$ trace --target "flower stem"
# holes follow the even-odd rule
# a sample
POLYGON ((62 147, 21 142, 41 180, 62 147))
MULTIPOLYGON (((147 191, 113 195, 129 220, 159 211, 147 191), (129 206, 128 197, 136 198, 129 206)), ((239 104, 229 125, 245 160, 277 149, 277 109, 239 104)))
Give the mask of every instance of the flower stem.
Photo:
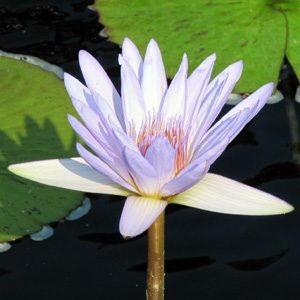
POLYGON ((147 289, 146 293, 147 297, 147 300, 164 300, 164 275, 165 277, 164 268, 164 216, 165 212, 163 211, 161 214, 151 226, 148 230, 148 256, 147 279, 147 289))

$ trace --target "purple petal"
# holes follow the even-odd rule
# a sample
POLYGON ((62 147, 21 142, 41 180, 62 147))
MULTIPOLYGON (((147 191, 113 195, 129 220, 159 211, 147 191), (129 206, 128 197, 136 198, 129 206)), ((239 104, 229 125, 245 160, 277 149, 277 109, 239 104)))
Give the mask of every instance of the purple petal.
POLYGON ((160 187, 171 180, 174 175, 176 163, 175 165, 175 150, 170 144, 169 140, 166 137, 160 136, 155 139, 155 140, 150 146, 147 151, 145 157, 157 172, 160 185, 160 187))
POLYGON ((202 132, 206 132, 218 115, 228 98, 230 94, 236 83, 240 77, 242 70, 243 66, 242 61, 238 61, 228 67, 215 78, 208 86, 206 95, 201 104, 200 109, 196 112, 194 120, 200 119, 204 116, 206 118, 197 125, 202 128, 202 132), (213 98, 211 98, 211 92, 216 89, 218 90, 217 95, 213 98), (221 89, 219 89, 218 85, 223 85, 221 89))
POLYGON ((146 110, 152 114, 154 108, 155 115, 157 115, 163 98, 167 89, 167 83, 165 71, 160 50, 155 40, 151 39, 148 45, 145 57, 143 69, 142 89, 143 93, 143 97, 145 102, 146 110))
POLYGON ((181 193, 185 191, 190 188, 196 184, 205 176, 209 169, 210 165, 207 161, 196 163, 187 166, 185 169, 178 174, 175 178, 165 185, 160 193, 161 197, 167 197, 181 193))
POLYGON ((163 211, 169 202, 163 200, 152 198, 141 197, 135 196, 129 196, 126 200, 122 213, 120 221, 119 228, 121 234, 126 237, 133 237, 138 235, 142 233, 148 229, 163 211))
POLYGON ((112 169, 117 173, 129 183, 133 186, 133 182, 121 157, 121 153, 115 150, 112 140, 109 144, 105 143, 104 138, 100 139, 101 143, 99 143, 87 129, 75 118, 69 115, 68 117, 70 123, 73 128, 79 135, 82 139, 99 157, 102 160, 112 169))
POLYGON ((272 195, 233 180, 219 175, 208 173, 201 181, 190 189, 179 195, 177 195, 170 200, 170 203, 180 204, 205 210, 228 214, 249 215, 272 215, 288 213, 294 209, 290 204, 272 195))
POLYGON ((77 143, 77 150, 81 157, 92 167, 97 171, 104 175, 118 184, 122 186, 126 189, 135 192, 133 193, 137 193, 137 191, 135 188, 122 178, 113 170, 99 158, 94 155, 85 149, 81 144, 77 143))
POLYGON ((121 65, 121 92, 122 96, 124 117, 127 133, 131 132, 133 121, 135 125, 136 130, 139 131, 140 127, 142 126, 143 122, 146 118, 146 111, 141 88, 137 78, 134 72, 131 68, 126 60, 121 56, 119 56, 119 61, 121 65))
POLYGON ((125 37, 122 47, 122 55, 123 57, 128 63, 134 72, 140 83, 141 84, 142 77, 143 73, 143 62, 140 54, 139 51, 133 42, 127 37, 125 37))
POLYGON ((104 148, 98 142, 92 135, 77 119, 70 115, 68 115, 68 119, 72 127, 75 131, 88 146, 103 160, 110 163, 111 165, 113 162, 112 157, 108 155, 108 154, 104 148))
POLYGON ((92 95, 95 103, 96 104, 98 109, 97 112, 101 119, 104 118, 108 123, 108 118, 110 118, 114 123, 114 124, 120 128, 122 128, 121 124, 116 116, 114 112, 110 106, 106 101, 106 100, 93 90, 91 90, 92 95))
POLYGON ((215 127, 207 133, 201 142, 196 149, 193 155, 193 161, 201 157, 202 158, 208 160, 212 164, 219 156, 225 149, 230 141, 230 132, 233 127, 237 126, 238 122, 238 118, 242 119, 244 115, 249 113, 249 110, 244 110, 244 111, 225 120, 217 127, 215 127))
POLYGON ((76 99, 82 102, 87 106, 91 108, 94 112, 98 113, 98 108, 93 98, 89 89, 85 86, 78 80, 69 74, 68 73, 64 73, 64 82, 67 90, 71 98, 76 99))
POLYGON ((259 111, 264 105, 267 101, 271 94, 273 90, 274 84, 270 83, 258 89, 255 93, 250 95, 247 99, 241 102, 231 110, 222 118, 209 130, 196 150, 194 154, 195 157, 202 156, 207 149, 213 149, 212 143, 217 146, 218 150, 214 154, 209 160, 211 164, 214 162, 225 149, 230 142, 237 136, 244 127, 259 111), (221 145, 216 145, 219 141, 221 145))
POLYGON ((121 99, 119 95, 111 81, 105 71, 95 58, 87 52, 82 49, 79 53, 79 61, 82 72, 87 85, 90 90, 93 90, 99 94, 103 98, 107 101, 114 111, 120 122, 122 122, 123 118, 122 109, 122 104, 121 99))
POLYGON ((249 122, 261 109, 264 106, 271 95, 273 91, 274 87, 274 83, 272 82, 261 87, 244 100, 242 101, 228 112, 215 126, 220 122, 225 119, 232 116, 233 115, 246 108, 250 108, 251 109, 251 113, 249 115, 247 119, 245 119, 245 124, 249 122))
POLYGON ((226 82, 227 78, 226 74, 225 74, 222 82, 216 82, 214 89, 210 90, 203 101, 205 101, 204 106, 209 106, 204 108, 202 114, 196 114, 197 118, 192 125, 189 135, 188 146, 189 152, 188 156, 190 157, 198 146, 203 137, 208 130, 208 126, 212 123, 215 118, 215 115, 209 113, 214 111, 216 103, 218 102, 214 100, 219 97, 226 82))
POLYGON ((129 147, 124 147, 122 154, 123 155, 123 159, 130 173, 131 174, 136 185, 141 194, 144 195, 152 196, 158 195, 158 191, 159 185, 158 176, 155 170, 149 162, 139 153, 128 148, 129 147))
POLYGON ((186 54, 184 54, 182 62, 178 71, 171 83, 162 104, 160 119, 165 119, 177 117, 184 116, 185 112, 186 104, 186 97, 187 73, 188 65, 187 58, 186 54))
POLYGON ((203 96, 205 95, 207 87, 213 68, 214 63, 216 59, 216 55, 212 53, 212 55, 205 59, 198 67, 198 68, 194 70, 187 80, 187 98, 186 111, 187 109, 185 121, 186 128, 190 127, 190 124, 194 122, 195 112, 199 111, 199 108, 201 104, 203 96))
POLYGON ((81 158, 58 159, 39 161, 17 164, 9 166, 9 170, 14 173, 25 178, 44 184, 63 188, 85 192, 127 196, 131 193, 104 175, 95 170, 81 158))

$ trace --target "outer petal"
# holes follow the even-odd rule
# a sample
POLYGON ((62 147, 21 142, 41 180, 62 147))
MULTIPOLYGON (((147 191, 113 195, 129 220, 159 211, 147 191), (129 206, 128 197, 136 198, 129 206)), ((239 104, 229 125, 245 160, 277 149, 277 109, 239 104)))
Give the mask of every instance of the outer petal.
POLYGON ((158 179, 161 187, 166 183, 170 181, 174 175, 175 171, 175 151, 166 137, 160 136, 155 139, 155 140, 150 146, 146 153, 145 157, 153 167, 156 171, 158 175, 158 179))
POLYGON ((167 206, 168 202, 163 200, 152 198, 141 197, 135 196, 129 196, 126 201, 123 209, 120 221, 119 228, 121 234, 126 237, 133 237, 138 235, 142 233, 149 228, 152 224, 167 206))
POLYGON ((98 108, 94 101, 90 91, 89 90, 89 89, 78 80, 69 74, 68 73, 64 73, 64 83, 69 94, 71 98, 74 98, 79 100, 91 108, 96 112, 98 111, 98 108))
POLYGON ((231 142, 244 127, 259 111, 264 105, 270 96, 273 90, 274 84, 270 83, 262 87, 252 94, 245 100, 240 103, 231 110, 212 127, 203 138, 203 140, 195 152, 195 157, 201 156, 208 148, 212 150, 212 144, 217 146, 218 149, 210 160, 211 165, 225 149, 227 145, 231 142), (224 126, 227 122, 228 124, 227 128, 224 126), (218 140, 221 144, 217 145, 218 140), (223 144, 222 149, 219 145, 223 144))
POLYGON ((144 102, 141 88, 137 78, 134 72, 131 68, 126 60, 121 56, 119 56, 119 61, 121 65, 121 80, 122 84, 121 86, 121 90, 123 105, 123 109, 124 117, 127 133, 131 132, 132 121, 134 121, 135 129, 138 131, 142 125, 143 121, 146 119, 146 115, 145 104, 144 102))
POLYGON ((40 161, 36 161, 18 164, 10 165, 8 169, 12 172, 20 176, 43 184, 74 190, 85 192, 128 196, 131 192, 125 189, 105 176, 96 171, 80 157, 79 158, 61 159, 57 159, 40 161))
POLYGON ((103 160, 108 163, 113 164, 114 161, 110 155, 112 153, 107 153, 106 149, 104 149, 92 135, 89 130, 86 129, 77 119, 70 115, 68 115, 68 119, 70 124, 75 131, 88 146, 103 160))
POLYGON ((179 173, 177 177, 176 177, 164 186, 161 192, 161 197, 169 197, 174 195, 179 194, 187 190, 196 184, 205 176, 209 169, 210 165, 207 161, 203 161, 205 162, 197 162, 193 163, 186 167, 183 171, 179 173))
POLYGON ((152 38, 148 45, 144 61, 143 72, 142 87, 144 102, 145 100, 146 110, 152 114, 153 109, 157 116, 161 103, 167 89, 167 83, 165 71, 164 66, 162 59, 161 53, 157 44, 152 38))
POLYGON ((148 196, 158 195, 158 187, 159 185, 158 176, 155 170, 152 166, 141 154, 134 151, 127 147, 124 147, 122 154, 125 163, 137 186, 140 192, 144 195, 150 195, 148 196))
POLYGON ((85 149, 81 144, 77 143, 77 150, 81 157, 93 168, 97 171, 99 172, 113 181, 127 189, 135 193, 138 193, 136 189, 130 184, 125 180, 116 172, 99 158, 94 155, 85 149))
POLYGON ((194 119, 195 112, 199 111, 199 107, 200 107, 202 99, 206 92, 206 90, 213 68, 214 63, 217 55, 213 54, 207 58, 199 65, 197 69, 194 70, 187 80, 187 96, 186 113, 185 124, 187 129, 190 124, 194 119))
POLYGON ((187 73, 188 65, 187 58, 186 54, 184 54, 182 62, 180 66, 179 70, 172 81, 167 92, 162 104, 161 113, 161 119, 165 119, 175 117, 179 118, 180 116, 184 116, 185 112, 186 104, 186 97, 187 73))
POLYGON ((124 58, 128 63, 134 72, 140 83, 141 83, 143 72, 143 62, 140 54, 139 51, 133 42, 127 37, 125 37, 122 47, 122 55, 124 58))
POLYGON ((87 52, 82 49, 79 53, 79 59, 80 67, 87 85, 90 90, 94 90, 96 92, 109 103, 113 110, 115 111, 116 115, 121 123, 123 122, 122 105, 120 97, 114 86, 105 71, 95 58, 87 52))
POLYGON ((208 173, 199 183, 183 193, 175 196, 171 199, 170 203, 175 203, 210 211, 222 213, 244 215, 272 215, 288 213, 294 209, 290 204, 278 198, 267 193, 238 182, 219 175, 208 173))
POLYGON ((199 110, 195 114, 194 120, 200 119, 205 116, 204 120, 201 121, 198 125, 202 128, 202 132, 204 132, 209 128, 216 118, 227 100, 231 92, 241 75, 243 66, 242 61, 238 61, 228 67, 215 78, 209 85, 207 89, 207 94, 202 103, 199 110), (212 99, 210 96, 212 91, 217 88, 218 91, 218 87, 219 83, 220 85, 224 84, 220 90, 217 94, 215 98, 212 99))
POLYGON ((261 109, 265 104, 271 95, 274 88, 274 83, 272 82, 261 87, 244 100, 242 101, 228 112, 225 116, 220 119, 214 126, 218 126, 218 124, 229 117, 236 114, 240 111, 246 108, 250 108, 251 109, 251 113, 245 121, 245 123, 248 123, 261 109))

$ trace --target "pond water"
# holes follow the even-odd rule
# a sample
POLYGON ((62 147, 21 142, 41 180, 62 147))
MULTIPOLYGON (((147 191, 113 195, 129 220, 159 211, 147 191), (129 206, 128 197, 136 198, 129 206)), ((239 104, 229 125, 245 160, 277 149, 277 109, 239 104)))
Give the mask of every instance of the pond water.
MULTIPOLYGON (((295 212, 282 216, 260 217, 235 216, 212 213, 178 206, 166 207, 166 299, 194 299, 293 300, 299 299, 300 261, 300 219, 298 205, 300 192, 299 175, 299 131, 300 105, 292 98, 296 87, 294 78, 286 75, 280 85, 286 96, 284 100, 276 104, 266 106, 232 143, 219 159, 211 166, 211 171, 248 184, 273 194, 293 204, 296 208, 295 212)), ((27 237, 13 244, 10 250, 0 255, 0 276, 1 298, 6 299, 134 299, 144 299, 146 282, 147 234, 128 241, 123 240, 117 229, 124 199, 120 197, 89 195, 92 200, 92 208, 87 215, 73 222, 65 221, 54 225, 54 236, 42 242, 35 242, 27 237)), ((120 48, 98 34, 103 28, 98 22, 98 13, 86 8, 92 1, 69 0, 65 1, 6 1, 0 0, 0 49, 9 52, 33 55, 60 66, 66 71, 82 79, 77 60, 78 50, 83 48, 92 53, 105 68, 115 84, 119 87, 119 69, 117 58, 120 48)), ((226 104, 222 114, 232 108, 226 104)))

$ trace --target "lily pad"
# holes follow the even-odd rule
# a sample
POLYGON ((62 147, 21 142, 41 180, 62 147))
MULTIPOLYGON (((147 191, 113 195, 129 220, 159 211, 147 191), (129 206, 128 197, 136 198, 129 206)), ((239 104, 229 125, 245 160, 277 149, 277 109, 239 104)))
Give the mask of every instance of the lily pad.
POLYGON ((233 1, 211 0, 202 1, 192 0, 180 1, 182 0, 165 1, 153 0, 149 1, 127 0, 122 1, 114 0, 109 1, 97 0, 94 6, 99 10, 101 22, 107 27, 106 32, 111 40, 120 44, 126 36, 132 39, 143 55, 150 39, 155 38, 161 48, 166 69, 167 75, 173 77, 178 68, 183 53, 186 52, 189 58, 190 72, 196 68, 206 57, 215 52, 217 56, 217 61, 214 69, 213 77, 230 64, 241 59, 244 61, 244 69, 242 77, 233 91, 239 93, 252 92, 262 85, 271 81, 278 82, 280 68, 285 55, 291 62, 299 79, 300 77, 300 35, 299 26, 300 2, 296 0, 286 1, 273 0, 233 1))
POLYGON ((57 221, 65 217, 83 201, 82 193, 50 187, 35 183, 14 175, 7 170, 9 164, 35 160, 78 156, 74 146, 76 138, 67 120, 66 113, 75 113, 68 95, 61 80, 54 75, 26 62, 8 58, 0 57, 0 72, 1 76, 0 87, 1 92, 0 99, 0 195, 0 242, 9 241, 39 231, 46 224, 57 221))

